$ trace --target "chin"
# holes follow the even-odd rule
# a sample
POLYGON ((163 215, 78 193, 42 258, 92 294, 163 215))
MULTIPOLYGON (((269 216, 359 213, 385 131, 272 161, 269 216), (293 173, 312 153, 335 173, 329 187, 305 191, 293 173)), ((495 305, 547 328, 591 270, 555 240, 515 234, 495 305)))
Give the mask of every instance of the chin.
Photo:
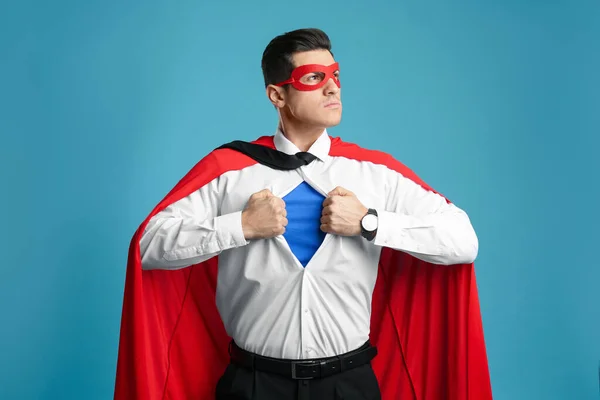
POLYGON ((333 127, 339 125, 341 121, 341 115, 340 117, 332 119, 333 120, 328 121, 327 127, 333 127))
POLYGON ((306 118, 298 118, 298 121, 302 122, 306 126, 310 126, 314 128, 318 127, 324 129, 338 125, 341 121, 341 112, 331 113, 322 113, 316 112, 312 115, 306 115, 306 118))
POLYGON ((323 126, 327 128, 335 126, 341 123, 341 114, 338 115, 334 116, 329 116, 326 118, 324 118, 320 121, 323 126))
POLYGON ((333 121, 327 125, 328 128, 336 126, 340 124, 341 120, 342 119, 338 119, 334 121, 333 121))
POLYGON ((320 127, 322 129, 326 129, 337 126, 340 122, 341 122, 339 118, 335 120, 325 120, 315 121, 312 125, 316 127, 320 127))

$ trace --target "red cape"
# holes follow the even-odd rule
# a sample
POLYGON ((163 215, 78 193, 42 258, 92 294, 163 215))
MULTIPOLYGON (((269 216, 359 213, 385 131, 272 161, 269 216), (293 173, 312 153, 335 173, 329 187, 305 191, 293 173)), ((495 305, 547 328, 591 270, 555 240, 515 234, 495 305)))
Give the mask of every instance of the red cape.
MULTIPOLYGON (((142 271, 139 241, 150 218, 171 204, 187 196, 223 173, 248 167, 256 163, 252 158, 230 149, 220 149, 212 152, 195 165, 151 212, 135 232, 130 245, 126 276, 114 399, 119 400, 181 400, 214 398, 214 389, 228 362, 228 338, 216 308, 215 297, 218 256, 190 267, 172 271, 158 270, 142 271)), ((491 387, 477 290, 473 264, 448 266, 428 264, 400 251, 383 248, 372 303, 371 340, 380 352, 372 363, 380 385, 383 399, 454 400, 486 400, 492 398, 491 387)), ((367 150, 332 137, 330 155, 383 164, 433 191, 409 169, 385 153, 367 150)), ((273 136, 264 136, 253 142, 273 148, 273 136)))

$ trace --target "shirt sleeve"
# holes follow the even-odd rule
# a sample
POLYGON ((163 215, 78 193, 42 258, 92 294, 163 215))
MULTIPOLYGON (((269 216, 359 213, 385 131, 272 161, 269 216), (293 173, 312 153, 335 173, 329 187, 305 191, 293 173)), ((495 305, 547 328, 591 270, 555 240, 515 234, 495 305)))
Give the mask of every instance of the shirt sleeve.
POLYGON ((374 241, 376 245, 388 247, 408 253, 421 260, 435 264, 451 265, 473 263, 478 253, 478 239, 468 216, 464 211, 448 201, 442 196, 426 189, 417 183, 392 170, 388 170, 386 181, 386 205, 384 210, 378 209, 378 228, 374 241))
POLYGON ((216 179, 184 198, 170 205, 152 217, 147 225, 140 241, 140 249, 143 269, 176 269, 185 267, 205 261, 228 249, 244 246, 250 243, 245 239, 242 227, 242 212, 238 211, 220 216, 220 197, 217 177, 216 179))

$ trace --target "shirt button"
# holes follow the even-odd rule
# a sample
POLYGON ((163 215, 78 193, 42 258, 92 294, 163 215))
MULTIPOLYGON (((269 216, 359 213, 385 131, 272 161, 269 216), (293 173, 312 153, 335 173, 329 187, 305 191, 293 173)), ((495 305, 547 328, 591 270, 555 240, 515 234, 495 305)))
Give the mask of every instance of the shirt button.
POLYGON ((304 312, 307 313, 310 311, 307 309, 305 309, 304 312))

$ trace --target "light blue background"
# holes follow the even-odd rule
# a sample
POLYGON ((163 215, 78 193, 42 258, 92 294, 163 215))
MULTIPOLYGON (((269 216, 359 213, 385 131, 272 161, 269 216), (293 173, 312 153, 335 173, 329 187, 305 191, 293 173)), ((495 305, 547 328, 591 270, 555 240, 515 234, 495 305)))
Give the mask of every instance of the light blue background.
POLYGON ((317 26, 330 34, 343 76, 344 119, 330 134, 368 147, 387 150, 469 213, 481 241, 477 272, 495 399, 597 400, 600 347, 598 136, 600 132, 600 4, 596 1, 452 1, 329 2, 73 1, 36 2, 21 0, 0 5, 0 153, 2 190, 0 304, 0 399, 108 399, 112 397, 127 249, 135 228, 166 193, 206 152, 231 139, 251 140, 274 131, 277 116, 264 95, 260 64, 261 53, 272 36, 300 27, 317 26))

